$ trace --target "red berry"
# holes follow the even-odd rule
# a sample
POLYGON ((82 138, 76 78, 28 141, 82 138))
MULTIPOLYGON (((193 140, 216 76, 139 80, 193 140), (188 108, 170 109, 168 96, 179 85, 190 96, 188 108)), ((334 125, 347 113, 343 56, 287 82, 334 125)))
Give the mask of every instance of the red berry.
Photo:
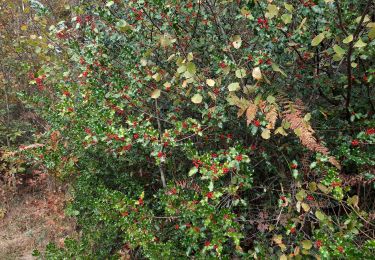
POLYGON ((359 145, 359 141, 356 139, 354 139, 351 143, 352 146, 358 146, 359 145))
POLYGON ((240 160, 241 162, 243 158, 241 154, 239 156, 238 154, 235 158, 236 160, 240 162, 240 160))
POLYGON ((259 127, 260 125, 260 121, 258 120, 254 120, 253 123, 256 127, 259 127))
POLYGON ((206 194, 207 198, 212 199, 214 195, 213 192, 209 192, 206 194))
POLYGON ((367 129, 366 132, 367 135, 371 135, 375 134, 375 128, 369 128, 371 129, 367 129))

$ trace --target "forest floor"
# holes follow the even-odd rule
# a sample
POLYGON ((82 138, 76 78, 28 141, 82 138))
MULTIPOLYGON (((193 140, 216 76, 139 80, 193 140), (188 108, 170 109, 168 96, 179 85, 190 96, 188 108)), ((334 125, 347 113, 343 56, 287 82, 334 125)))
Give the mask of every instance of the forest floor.
POLYGON ((52 242, 62 247, 65 237, 75 235, 75 221, 64 214, 64 207, 68 199, 65 191, 59 190, 49 185, 44 184, 42 185, 35 185, 31 188, 30 186, 19 189, 16 194, 8 195, 8 199, 0 203, 0 260, 27 259, 34 259, 32 254, 35 249, 43 252, 47 244, 52 242))

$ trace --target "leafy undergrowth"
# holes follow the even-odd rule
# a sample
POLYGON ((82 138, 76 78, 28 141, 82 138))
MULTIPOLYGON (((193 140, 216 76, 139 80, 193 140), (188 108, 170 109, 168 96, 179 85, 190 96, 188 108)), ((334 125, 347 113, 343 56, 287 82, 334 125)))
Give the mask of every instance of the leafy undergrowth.
POLYGON ((75 236, 75 222, 71 219, 65 216, 63 210, 67 198, 65 191, 61 189, 54 191, 49 185, 34 186, 30 191, 30 186, 24 187, 17 192, 12 199, 5 202, 0 202, 0 210, 3 214, 0 214, 0 259, 32 259, 32 254, 35 249, 43 251, 48 243, 53 242, 61 246, 67 236, 75 236))

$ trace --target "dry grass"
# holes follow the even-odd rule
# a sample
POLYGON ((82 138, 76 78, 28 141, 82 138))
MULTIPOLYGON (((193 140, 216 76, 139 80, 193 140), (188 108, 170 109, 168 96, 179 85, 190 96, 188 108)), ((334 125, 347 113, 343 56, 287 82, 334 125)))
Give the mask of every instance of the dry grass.
POLYGON ((2 210, 4 214, 0 214, 0 260, 15 259, 33 259, 32 253, 35 248, 42 252, 49 242, 55 242, 62 247, 64 239, 68 236, 75 236, 75 225, 74 220, 66 216, 63 211, 67 199, 66 192, 61 189, 52 191, 51 185, 44 184, 39 183, 31 187, 27 186, 19 189, 17 193, 0 201, 0 212, 2 210))

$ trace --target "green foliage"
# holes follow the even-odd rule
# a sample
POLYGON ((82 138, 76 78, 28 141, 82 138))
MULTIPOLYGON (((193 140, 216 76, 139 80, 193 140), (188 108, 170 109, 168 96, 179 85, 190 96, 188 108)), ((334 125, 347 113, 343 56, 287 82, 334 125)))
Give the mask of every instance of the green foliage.
MULTIPOLYGON (((36 94, 24 97, 51 126, 45 134, 45 147, 28 152, 58 176, 74 183, 74 200, 66 212, 76 216, 83 235, 79 241, 68 240, 63 250, 51 245, 46 252, 46 258, 150 258, 259 258, 314 257, 318 258, 357 257, 364 258, 373 255, 373 238, 369 237, 373 218, 366 210, 373 210, 374 205, 366 202, 360 193, 356 194, 346 175, 371 177, 374 161, 374 108, 372 99, 374 76, 374 55, 373 24, 369 15, 373 2, 354 6, 348 1, 306 1, 303 5, 298 1, 272 1, 206 1, 194 2, 166 1, 90 1, 74 7, 75 18, 50 26, 50 52, 53 58, 32 74, 30 83, 36 94)), ((355 183, 364 189, 370 197, 375 195, 369 181, 355 183)))

